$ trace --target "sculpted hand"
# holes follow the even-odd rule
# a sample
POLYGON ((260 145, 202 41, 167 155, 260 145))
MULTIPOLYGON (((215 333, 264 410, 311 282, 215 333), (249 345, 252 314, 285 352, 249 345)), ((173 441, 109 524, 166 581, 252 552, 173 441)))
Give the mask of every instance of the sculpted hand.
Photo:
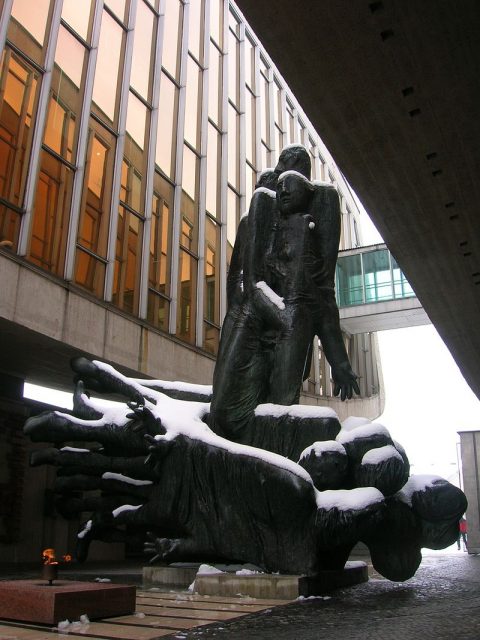
POLYGON ((340 395, 342 402, 346 399, 351 399, 354 391, 358 395, 361 393, 357 381, 358 377, 351 368, 349 362, 347 361, 333 367, 332 368, 332 376, 334 384, 334 388, 333 392, 335 396, 340 395))

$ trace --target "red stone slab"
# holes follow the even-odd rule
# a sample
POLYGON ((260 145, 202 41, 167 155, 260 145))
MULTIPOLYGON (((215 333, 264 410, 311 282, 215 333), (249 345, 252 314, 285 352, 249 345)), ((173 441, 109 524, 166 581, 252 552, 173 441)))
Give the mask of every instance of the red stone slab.
POLYGON ((66 619, 77 620, 85 613, 91 620, 105 617, 132 614, 135 610, 136 587, 132 586, 112 584, 80 582, 60 580, 56 581, 51 587, 43 580, 30 580, 0 581, 0 618, 48 624, 54 624, 66 619))

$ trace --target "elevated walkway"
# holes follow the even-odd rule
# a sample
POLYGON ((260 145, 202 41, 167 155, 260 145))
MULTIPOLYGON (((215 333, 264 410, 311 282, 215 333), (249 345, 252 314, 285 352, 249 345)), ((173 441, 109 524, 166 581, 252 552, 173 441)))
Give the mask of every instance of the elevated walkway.
POLYGON ((352 334, 430 324, 430 321, 422 306, 395 259, 384 244, 379 244, 339 252, 336 271, 336 290, 342 328, 352 334))

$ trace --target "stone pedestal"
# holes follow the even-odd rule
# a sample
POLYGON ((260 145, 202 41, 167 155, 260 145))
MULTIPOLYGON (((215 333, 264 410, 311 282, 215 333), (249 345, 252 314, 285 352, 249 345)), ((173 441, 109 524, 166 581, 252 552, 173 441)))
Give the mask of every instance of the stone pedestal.
POLYGON ((143 567, 143 584, 147 587, 155 587, 168 589, 175 588, 186 589, 195 579, 199 565, 195 564, 190 565, 186 564, 183 566, 153 566, 143 567))
POLYGON ((292 600, 302 596, 306 597, 326 594, 335 589, 350 586, 368 581, 368 568, 366 563, 359 561, 347 563, 344 569, 324 571, 315 576, 281 575, 274 574, 254 573, 247 575, 237 575, 233 569, 234 565, 221 566, 214 565, 224 572, 216 573, 197 574, 197 565, 181 567, 144 567, 144 583, 149 586, 186 588, 195 581, 194 591, 200 595, 233 597, 239 594, 255 598, 287 600, 292 600))
POLYGON ((0 618, 10 619, 19 621, 49 624, 55 624, 65 619, 78 620, 84 613, 91 619, 131 614, 135 612, 136 590, 134 586, 67 581, 63 580, 55 581, 51 587, 44 580, 16 580, 0 582, 0 618))

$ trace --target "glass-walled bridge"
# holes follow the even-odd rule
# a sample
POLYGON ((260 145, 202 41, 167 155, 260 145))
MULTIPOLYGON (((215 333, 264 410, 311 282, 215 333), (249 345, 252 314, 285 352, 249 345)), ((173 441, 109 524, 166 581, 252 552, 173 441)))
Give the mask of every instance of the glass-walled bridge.
POLYGON ((336 291, 342 327, 351 334, 420 325, 431 323, 395 259, 385 245, 381 244, 343 251, 339 253, 336 270, 336 291))

